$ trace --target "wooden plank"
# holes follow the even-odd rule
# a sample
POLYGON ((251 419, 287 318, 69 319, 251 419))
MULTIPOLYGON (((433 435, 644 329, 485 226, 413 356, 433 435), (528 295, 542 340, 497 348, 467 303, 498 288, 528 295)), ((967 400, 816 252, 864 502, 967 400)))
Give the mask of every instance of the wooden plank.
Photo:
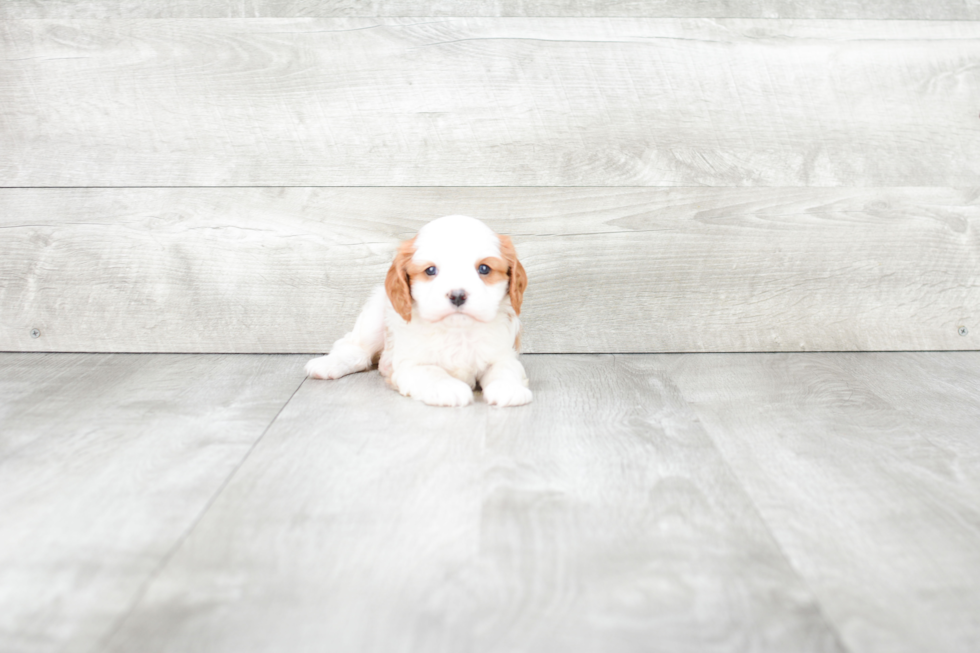
POLYGON ((696 2, 676 0, 431 0, 424 2, 413 0, 174 0, 163 3, 140 0, 6 0, 0 7, 0 18, 34 19, 39 18, 219 18, 360 16, 364 17, 431 16, 453 17, 472 16, 530 17, 541 16, 598 16, 757 18, 971 19, 980 19, 980 6, 967 0, 937 0, 914 2, 835 0, 811 0, 807 2, 787 2, 780 0, 700 0, 696 2))
POLYGON ((0 641, 4 653, 25 653, 93 651, 124 615, 151 576, 191 526, 301 382, 302 362, 293 357, 1 354, 0 365, 0 641))
POLYGON ((482 401, 463 409, 434 409, 395 394, 373 372, 304 385, 104 649, 108 651, 321 651, 326 644, 338 651, 617 651, 843 650, 810 595, 783 558, 750 503, 667 378, 614 357, 525 357, 536 401, 524 408, 489 410, 482 401))
POLYGON ((224 185, 435 186, 635 185, 640 186, 973 186, 980 177, 980 136, 976 106, 980 83, 971 66, 980 56, 980 22, 605 18, 372 18, 270 19, 191 20, 0 20, 0 54, 5 71, 0 83, 0 181, 5 186, 212 186, 224 185))
POLYGON ((823 609, 841 633, 845 645, 852 651, 965 651, 980 642, 980 441, 977 437, 980 411, 980 356, 976 352, 909 354, 712 355, 687 357, 672 371, 682 392, 754 500, 778 542, 818 596, 823 609))
POLYGON ((0 350, 323 352, 350 328, 371 287, 383 279, 396 244, 430 219, 455 212, 476 215, 513 239, 531 278, 523 313, 526 352, 734 351, 980 349, 980 192, 973 190, 912 188, 898 189, 386 188, 261 189, 9 189, 0 191, 0 350))

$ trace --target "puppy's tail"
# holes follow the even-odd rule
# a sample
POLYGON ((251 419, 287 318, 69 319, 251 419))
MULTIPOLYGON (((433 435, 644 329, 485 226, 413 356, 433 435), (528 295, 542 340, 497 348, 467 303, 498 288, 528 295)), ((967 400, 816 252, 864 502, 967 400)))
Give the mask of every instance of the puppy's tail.
POLYGON ((359 315, 351 332, 346 335, 334 345, 334 349, 341 343, 359 348, 368 356, 369 360, 378 354, 384 348, 385 324, 385 308, 388 301, 384 285, 378 285, 374 289, 359 315))
POLYGON ((358 317, 352 330, 334 343, 328 355, 310 361, 305 367, 308 377, 324 379, 335 379, 349 374, 366 370, 371 367, 384 346, 384 323, 387 298, 384 286, 378 286, 372 293, 358 317))

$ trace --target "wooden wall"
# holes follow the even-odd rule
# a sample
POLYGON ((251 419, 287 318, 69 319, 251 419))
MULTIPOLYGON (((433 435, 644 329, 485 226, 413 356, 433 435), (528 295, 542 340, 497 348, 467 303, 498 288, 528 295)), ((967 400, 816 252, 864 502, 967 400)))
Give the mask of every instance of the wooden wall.
POLYGON ((0 15, 0 351, 319 352, 350 327, 369 288, 382 280, 395 244, 438 215, 465 212, 512 236, 532 278, 525 304, 526 352, 582 352, 979 349, 980 329, 980 5, 973 1, 902 2, 610 2, 533 1, 315 2, 271 0, 191 2, 5 0, 0 15))

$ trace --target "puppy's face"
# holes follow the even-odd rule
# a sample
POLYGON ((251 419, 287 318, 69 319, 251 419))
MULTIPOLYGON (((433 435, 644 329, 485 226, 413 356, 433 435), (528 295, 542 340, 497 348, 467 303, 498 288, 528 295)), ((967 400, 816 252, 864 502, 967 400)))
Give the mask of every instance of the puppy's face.
POLYGON ((394 308, 407 321, 411 321, 413 304, 419 318, 429 323, 449 319, 462 322, 470 319, 485 322, 492 321, 505 297, 509 297, 515 311, 518 315, 527 281, 523 267, 518 260, 510 239, 496 234, 478 220, 462 216, 448 216, 429 223, 422 228, 417 236, 401 245, 386 279, 386 290, 394 308))

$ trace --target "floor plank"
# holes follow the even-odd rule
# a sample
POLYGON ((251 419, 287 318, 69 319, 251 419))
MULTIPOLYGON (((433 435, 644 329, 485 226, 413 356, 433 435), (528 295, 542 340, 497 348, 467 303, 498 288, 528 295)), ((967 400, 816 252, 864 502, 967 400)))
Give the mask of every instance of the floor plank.
POLYGON ((851 651, 967 651, 980 641, 980 376, 980 353, 956 353, 713 355, 683 357, 672 369, 679 388, 757 505, 779 543, 819 597, 822 606, 851 651))
POLYGON ((484 403, 456 410, 429 408, 389 391, 375 372, 332 382, 306 382, 105 648, 111 651, 320 651, 325 646, 338 651, 772 651, 842 650, 809 591, 786 562, 754 508, 667 377, 619 357, 524 357, 537 398, 525 408, 490 411, 484 403))
POLYGON ((933 0, 929 2, 896 2, 892 0, 810 0, 806 2, 788 2, 784 0, 700 0, 693 2, 686 0, 299 0, 173 0, 163 3, 146 0, 5 0, 0 6, 0 18, 234 18, 267 17, 392 16, 510 16, 523 17, 546 16, 616 16, 749 18, 980 19, 980 6, 969 0, 933 0))
POLYGON ((754 186, 975 186, 980 173, 976 102, 980 81, 971 68, 980 55, 979 22, 612 18, 264 18, 258 19, 0 20, 0 126, 0 182, 4 186, 754 186))
POLYGON ((0 189, 0 224, 4 254, 0 258, 0 350, 43 351, 324 352, 350 328, 371 288, 383 281, 397 243, 431 219, 453 213, 475 214, 501 233, 511 234, 531 279, 522 312, 524 352, 621 352, 980 349, 980 194, 976 189, 700 188, 177 188, 173 189, 0 189))
POLYGON ((398 651, 847 650, 856 653, 969 650, 980 630, 980 352, 604 356, 524 356, 536 401, 523 409, 432 409, 396 395, 372 372, 333 382, 305 382, 216 499, 209 502, 295 387, 301 360, 295 357, 4 354, 0 356, 0 637, 6 651, 289 651, 318 650, 398 651))
POLYGON ((146 583, 291 396, 302 379, 302 361, 294 357, 247 356, 51 355, 0 354, 0 643, 3 653, 22 653, 92 651, 122 617, 146 583))

